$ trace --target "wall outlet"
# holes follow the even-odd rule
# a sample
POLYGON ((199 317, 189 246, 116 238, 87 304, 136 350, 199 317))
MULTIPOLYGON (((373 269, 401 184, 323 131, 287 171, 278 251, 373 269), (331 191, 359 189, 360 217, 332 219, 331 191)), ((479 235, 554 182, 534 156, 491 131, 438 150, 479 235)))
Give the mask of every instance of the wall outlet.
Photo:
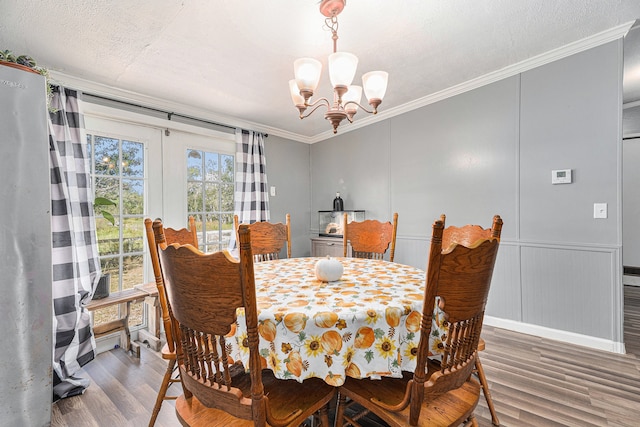
POLYGON ((599 219, 606 219, 607 217, 607 203, 594 203, 594 218, 599 219))
POLYGON ((271 186, 270 189, 270 196, 276 196, 276 188, 275 186, 271 186))

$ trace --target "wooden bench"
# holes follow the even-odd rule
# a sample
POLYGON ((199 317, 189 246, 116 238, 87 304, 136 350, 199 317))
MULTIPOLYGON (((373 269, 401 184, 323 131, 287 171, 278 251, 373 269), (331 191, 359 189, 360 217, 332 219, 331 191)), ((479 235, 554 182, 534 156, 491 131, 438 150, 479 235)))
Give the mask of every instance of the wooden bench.
MULTIPOLYGON (((132 343, 129 326, 130 307, 132 303, 141 302, 145 301, 152 306, 158 305, 153 301, 157 299, 157 289, 155 284, 147 284, 138 286, 133 288, 111 293, 108 297, 96 300, 91 300, 86 307, 89 311, 94 311, 99 309, 117 305, 121 306, 120 313, 123 313, 120 318, 94 327, 94 336, 97 338, 117 332, 121 332, 121 347, 127 351, 131 351, 136 357, 140 356, 139 343, 132 343)), ((154 323, 158 323, 157 330, 152 331, 156 334, 157 343, 153 343, 159 348, 159 320, 154 320, 154 323)), ((148 311, 156 318, 158 318, 157 309, 148 311)), ((147 341, 151 338, 147 336, 147 341)))

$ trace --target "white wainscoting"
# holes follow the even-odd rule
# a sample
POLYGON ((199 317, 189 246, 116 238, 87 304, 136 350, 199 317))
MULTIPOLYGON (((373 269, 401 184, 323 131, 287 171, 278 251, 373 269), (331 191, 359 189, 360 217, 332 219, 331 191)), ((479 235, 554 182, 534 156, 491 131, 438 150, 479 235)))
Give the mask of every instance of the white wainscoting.
MULTIPOLYGON (((515 242, 502 239, 494 272, 493 280, 486 312, 487 324, 551 339, 564 341, 613 352, 624 353, 624 345, 622 336, 623 302, 620 257, 620 248, 606 245, 559 245, 548 242, 515 242)), ((395 261, 425 270, 428 255, 429 239, 415 236, 397 236, 395 261)))

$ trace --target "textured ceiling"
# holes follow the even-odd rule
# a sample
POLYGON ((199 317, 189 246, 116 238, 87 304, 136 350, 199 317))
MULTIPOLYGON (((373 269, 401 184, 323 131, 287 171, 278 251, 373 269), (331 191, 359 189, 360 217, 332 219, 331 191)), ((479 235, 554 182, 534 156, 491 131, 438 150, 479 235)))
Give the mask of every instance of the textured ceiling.
MULTIPOLYGON (((323 26, 324 18, 318 11, 318 0, 190 0, 122 0, 100 1, 74 0, 0 0, 0 48, 32 56, 62 81, 67 77, 93 83, 94 92, 117 92, 117 97, 157 104, 198 112, 198 117, 235 125, 242 125, 304 141, 326 137, 330 127, 320 110, 301 122, 288 94, 288 80, 293 77, 292 62, 299 57, 310 56, 325 62, 332 49, 330 34, 323 26)), ((381 117, 439 92, 625 24, 640 18, 640 0, 448 0, 349 0, 339 19, 339 50, 350 51, 360 58, 356 80, 366 71, 381 69, 390 73, 387 95, 379 109, 381 117)), ((324 71, 317 96, 330 96, 328 74, 324 71)), ((373 120, 361 112, 356 117, 356 121, 373 120)), ((342 133, 350 126, 347 122, 338 129, 342 133)))

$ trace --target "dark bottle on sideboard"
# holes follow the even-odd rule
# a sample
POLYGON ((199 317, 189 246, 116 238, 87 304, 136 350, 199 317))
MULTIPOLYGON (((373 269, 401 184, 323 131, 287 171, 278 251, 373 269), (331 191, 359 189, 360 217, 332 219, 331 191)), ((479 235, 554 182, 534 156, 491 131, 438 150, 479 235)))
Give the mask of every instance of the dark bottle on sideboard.
POLYGON ((343 201, 341 197, 339 192, 337 192, 336 195, 335 199, 333 201, 333 211, 343 211, 344 209, 343 201))

